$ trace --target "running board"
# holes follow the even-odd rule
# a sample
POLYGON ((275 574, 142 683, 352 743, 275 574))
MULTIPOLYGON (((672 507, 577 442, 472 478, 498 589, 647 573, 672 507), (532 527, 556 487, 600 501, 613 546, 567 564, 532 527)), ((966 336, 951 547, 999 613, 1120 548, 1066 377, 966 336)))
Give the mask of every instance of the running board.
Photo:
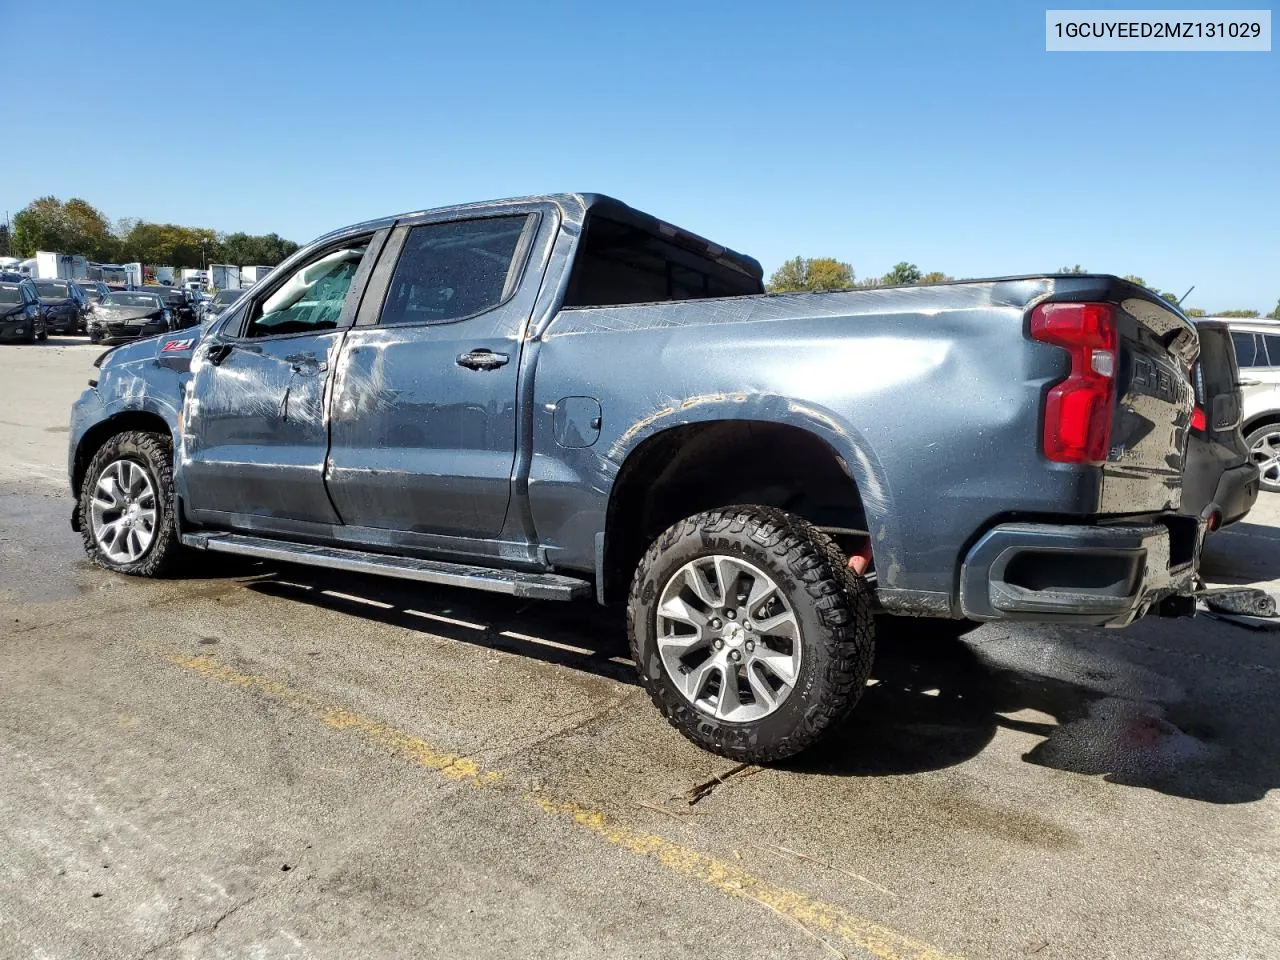
POLYGON ((379 575, 441 585, 464 587, 532 599, 569 600, 590 595, 593 589, 588 581, 556 574, 516 571, 374 553, 344 548, 312 545, 234 534, 197 534, 183 534, 181 538, 183 545, 193 548, 359 573, 379 575))

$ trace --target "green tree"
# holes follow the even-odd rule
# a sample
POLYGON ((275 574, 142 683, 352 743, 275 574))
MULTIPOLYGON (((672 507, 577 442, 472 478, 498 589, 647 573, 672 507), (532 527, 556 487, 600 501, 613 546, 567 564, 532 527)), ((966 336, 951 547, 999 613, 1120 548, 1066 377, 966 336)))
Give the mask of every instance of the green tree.
POLYGON ((1166 291, 1160 293, 1160 296, 1167 301, 1176 305, 1178 302, 1178 295, 1172 292, 1166 291))
POLYGON ((45 196, 33 201, 17 213, 13 219, 13 246, 16 256, 27 258, 32 257, 39 250, 65 252, 70 238, 70 229, 64 206, 57 197, 45 196))
POLYGON ((12 240, 8 223, 4 223, 0 225, 0 256, 12 256, 12 240))
POLYGON ((1061 266, 1056 272, 1059 274, 1086 274, 1088 271, 1078 263, 1073 266, 1061 266))
POLYGON ((917 282, 922 284, 948 282, 954 279, 940 271, 932 271, 922 275, 917 282))
POLYGON ((1235 309, 1231 310, 1226 310, 1218 312, 1216 316, 1231 318, 1239 318, 1246 319, 1259 317, 1259 311, 1246 309, 1235 309))
POLYGON ((1146 282, 1142 277, 1135 275, 1125 275, 1122 279, 1143 287, 1147 287, 1148 286, 1146 282))
MULTIPOLYGON (((767 289, 775 293, 790 292, 844 290, 854 287, 854 270, 850 264, 831 258, 809 258, 795 257, 783 263, 771 276, 767 289)), ((251 263, 260 262, 272 266, 272 261, 245 261, 251 263)), ((274 234, 269 236, 279 240, 274 234)))
POLYGON ((1280 301, 1278 301, 1276 308, 1272 312, 1267 315, 1268 318, 1273 319, 1280 320, 1280 301))
POLYGON ((1189 308, 1183 312, 1189 317, 1203 317, 1207 315, 1205 310, 1198 308, 1189 308))
POLYGON ((899 285, 916 284, 921 281, 922 274, 918 267, 914 264, 903 261, 896 264, 882 279, 883 285, 899 285))

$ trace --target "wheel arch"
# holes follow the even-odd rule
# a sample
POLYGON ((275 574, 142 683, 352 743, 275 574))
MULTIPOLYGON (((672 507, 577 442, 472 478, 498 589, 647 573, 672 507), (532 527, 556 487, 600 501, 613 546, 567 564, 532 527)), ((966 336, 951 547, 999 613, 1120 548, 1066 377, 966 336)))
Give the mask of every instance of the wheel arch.
POLYGON ((173 444, 176 438, 174 426, 160 413, 151 409, 129 409, 119 411, 96 423, 85 431, 78 442, 72 466, 72 488, 78 494, 84 479, 85 471, 96 453, 108 439, 121 433, 137 430, 165 434, 173 444))
POLYGON ((697 419, 651 431, 631 445, 614 477, 606 509, 604 547, 599 559, 600 595, 607 601, 624 597, 634 568, 652 540, 672 523, 698 512, 741 503, 752 503, 788 510, 819 526, 871 531, 877 556, 893 555, 896 539, 883 476, 877 460, 828 416, 819 424, 743 418, 697 419))
POLYGON ((1276 424, 1280 424, 1280 410, 1267 410, 1256 414, 1242 425, 1242 434, 1246 436, 1255 430, 1261 427, 1276 424))

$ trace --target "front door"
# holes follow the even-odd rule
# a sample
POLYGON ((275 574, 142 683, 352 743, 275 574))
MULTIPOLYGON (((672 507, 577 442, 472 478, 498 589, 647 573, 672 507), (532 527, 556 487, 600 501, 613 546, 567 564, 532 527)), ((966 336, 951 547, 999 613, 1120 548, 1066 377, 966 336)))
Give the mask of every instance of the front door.
POLYGON ((193 376, 184 403, 182 477, 186 511, 197 521, 230 527, 279 529, 281 521, 309 524, 332 524, 340 521, 325 491, 323 471, 328 444, 327 404, 329 383, 342 339, 353 318, 368 271, 362 267, 372 242, 384 236, 353 238, 324 249, 259 293, 196 350, 192 365, 193 376))
POLYGON ((343 521, 350 527, 484 539, 499 535, 507 512, 517 435, 517 390, 522 332, 538 290, 536 276, 521 284, 522 270, 541 220, 537 212, 513 212, 504 215, 399 225, 389 239, 357 322, 347 336, 335 373, 328 475, 328 491, 343 521))

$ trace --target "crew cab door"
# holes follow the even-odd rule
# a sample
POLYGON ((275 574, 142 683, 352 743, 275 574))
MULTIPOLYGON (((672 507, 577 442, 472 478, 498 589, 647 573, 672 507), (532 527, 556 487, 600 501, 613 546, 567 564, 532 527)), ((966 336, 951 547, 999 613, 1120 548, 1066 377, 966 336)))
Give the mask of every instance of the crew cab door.
POLYGON ((323 471, 328 445, 327 390, 341 341, 355 314, 373 260, 388 231, 369 237, 348 238, 311 255, 264 290, 258 291, 199 345, 193 357, 191 378, 184 404, 181 480, 185 508, 192 519, 220 526, 279 530, 281 520, 322 525, 340 522, 325 490, 323 471))
POLYGON ((331 440, 327 473, 329 495, 348 527, 484 539, 499 535, 507 512, 517 440, 518 396, 522 336, 538 291, 540 272, 526 268, 531 252, 555 227, 551 213, 534 206, 507 206, 491 213, 414 218, 398 223, 375 270, 355 326, 350 330, 338 360, 331 411, 331 440))

